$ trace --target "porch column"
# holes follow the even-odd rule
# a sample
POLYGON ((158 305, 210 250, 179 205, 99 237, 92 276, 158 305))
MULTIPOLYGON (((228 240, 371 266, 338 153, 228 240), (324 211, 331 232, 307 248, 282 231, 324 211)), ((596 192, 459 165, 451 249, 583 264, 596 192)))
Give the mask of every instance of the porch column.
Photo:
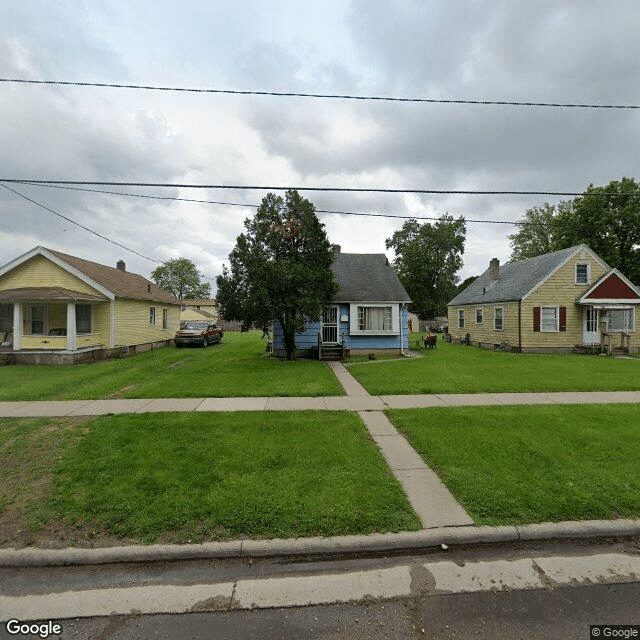
POLYGON ((76 313, 75 302, 68 302, 67 307, 67 349, 71 351, 75 351, 77 347, 76 346, 76 313))
POLYGON ((14 302, 13 325, 13 350, 16 351, 20 350, 21 346, 21 338, 23 334, 23 323, 22 302, 14 302))

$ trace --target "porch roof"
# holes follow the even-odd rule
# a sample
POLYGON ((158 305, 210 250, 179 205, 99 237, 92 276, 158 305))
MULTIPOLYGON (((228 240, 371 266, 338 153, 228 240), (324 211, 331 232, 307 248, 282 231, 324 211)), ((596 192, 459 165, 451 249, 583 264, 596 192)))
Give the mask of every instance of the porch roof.
POLYGON ((26 287, 3 290, 0 291, 0 302, 7 302, 39 301, 50 302, 69 302, 73 301, 86 302, 99 302, 106 301, 106 298, 91 294, 74 291, 59 287, 26 287))

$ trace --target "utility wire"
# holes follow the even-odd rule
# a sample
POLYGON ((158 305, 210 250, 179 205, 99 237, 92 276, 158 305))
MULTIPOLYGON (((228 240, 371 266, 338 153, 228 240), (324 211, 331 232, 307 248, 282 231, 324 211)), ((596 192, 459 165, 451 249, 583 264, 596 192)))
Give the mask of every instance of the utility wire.
POLYGON ((125 246, 74 220, 64 215, 59 213, 23 194, 0 182, 1 186, 2 186, 16 195, 57 216, 110 243, 150 261, 161 264, 163 262, 149 257, 125 246))
MULTIPOLYGON (((160 200, 165 200, 229 206, 235 206, 249 208, 256 208, 260 205, 248 203, 240 203, 224 201, 216 201, 166 196, 149 195, 121 192, 48 184, 44 185, 35 183, 26 182, 27 185, 39 187, 55 188, 75 191, 131 197, 160 200)), ((316 213, 392 218, 407 219, 432 220, 438 220, 441 218, 426 216, 404 215, 364 212, 358 212, 315 209, 316 213)), ((503 224, 522 225, 522 221, 479 220, 465 218, 465 222, 472 223, 503 224)))
POLYGON ((184 184, 137 182, 127 182, 64 180, 43 180, 8 178, 0 178, 0 182, 19 183, 28 183, 34 185, 84 185, 130 187, 178 188, 199 189, 248 190, 275 191, 285 191, 289 190, 323 192, 383 193, 415 194, 466 195, 527 195, 550 196, 568 196, 573 197, 591 195, 584 192, 519 191, 495 190, 452 190, 418 189, 368 188, 324 187, 292 186, 219 185, 213 184, 184 184))
POLYGON ((20 84, 110 88, 166 92, 178 92, 212 94, 249 95, 283 97, 295 97, 340 100, 377 101, 413 103, 448 104, 464 104, 468 105, 534 107, 555 108, 608 109, 640 109, 640 105, 630 104, 557 103, 553 102, 487 100, 463 99, 440 99, 405 97, 373 96, 288 92, 267 91, 177 87, 93 82, 84 82, 49 80, 39 80, 15 78, 0 78, 0 82, 20 84))

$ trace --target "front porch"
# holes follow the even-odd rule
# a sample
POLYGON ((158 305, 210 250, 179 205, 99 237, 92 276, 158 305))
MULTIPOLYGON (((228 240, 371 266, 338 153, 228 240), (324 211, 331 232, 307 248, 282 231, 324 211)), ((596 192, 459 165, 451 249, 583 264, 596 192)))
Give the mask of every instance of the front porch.
POLYGON ((26 360, 22 356, 33 356, 25 361, 77 361, 76 354, 82 359, 85 353, 109 347, 109 334, 102 329, 109 326, 109 302, 96 296, 78 293, 57 288, 30 288, 0 291, 0 353, 4 358, 12 354, 14 362, 26 360))
POLYGON ((584 305, 583 314, 583 340, 581 345, 576 345, 576 350, 593 349, 600 349, 600 353, 605 353, 609 355, 621 355, 633 353, 636 349, 633 343, 633 338, 635 331, 635 306, 618 304, 584 305))

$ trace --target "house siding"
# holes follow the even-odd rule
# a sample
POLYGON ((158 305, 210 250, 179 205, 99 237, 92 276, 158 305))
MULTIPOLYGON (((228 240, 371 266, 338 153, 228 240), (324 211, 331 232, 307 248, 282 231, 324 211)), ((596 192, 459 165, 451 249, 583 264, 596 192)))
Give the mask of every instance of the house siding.
POLYGON ((522 350, 569 350, 583 342, 583 306, 576 304, 576 300, 583 295, 606 270, 592 254, 585 251, 576 254, 527 297, 522 302, 522 350), (534 307, 566 307, 566 330, 554 332, 534 331, 534 307), (575 271, 577 263, 587 263, 589 267, 589 284, 575 284, 575 271))
POLYGON ((60 287, 74 291, 101 296, 102 294, 84 282, 44 257, 39 255, 16 267, 0 278, 0 290, 31 287, 60 287))
POLYGON ((512 347, 517 348, 519 344, 518 325, 518 302, 506 302, 501 303, 462 305, 448 308, 448 321, 449 331, 454 339, 463 338, 469 333, 472 345, 488 347, 497 345, 506 342, 512 347), (494 330, 494 313, 496 308, 503 308, 503 330, 494 330), (465 328, 458 328, 458 312, 462 308, 465 312, 465 328), (483 309, 483 324, 476 324, 476 311, 479 307, 483 309))
POLYGON ((115 306, 115 346, 128 346, 150 344, 172 340, 179 327, 180 306, 176 304, 172 305, 145 300, 116 299, 115 306), (168 308, 168 324, 166 329, 162 329, 162 308, 168 308), (150 325, 149 320, 150 307, 156 307, 156 325, 150 325))
MULTIPOLYGON (((350 305, 342 302, 338 307, 338 319, 339 331, 338 340, 341 344, 343 337, 346 346, 353 354, 363 351, 400 351, 400 337, 399 332, 391 335, 350 335, 350 305), (343 317, 347 317, 346 322, 339 319, 343 317)), ((317 347, 320 328, 320 322, 305 322, 305 329, 301 332, 296 334, 295 339, 297 351, 301 353, 306 353, 317 347)), ((279 355, 285 355, 282 328, 278 322, 274 322, 273 335, 274 354, 279 355)), ((408 310, 406 304, 402 311, 402 349, 408 348, 409 342, 407 332, 408 310)), ((375 303, 358 302, 357 305, 366 305, 375 303)), ((397 307, 397 303, 387 303, 397 307)))

